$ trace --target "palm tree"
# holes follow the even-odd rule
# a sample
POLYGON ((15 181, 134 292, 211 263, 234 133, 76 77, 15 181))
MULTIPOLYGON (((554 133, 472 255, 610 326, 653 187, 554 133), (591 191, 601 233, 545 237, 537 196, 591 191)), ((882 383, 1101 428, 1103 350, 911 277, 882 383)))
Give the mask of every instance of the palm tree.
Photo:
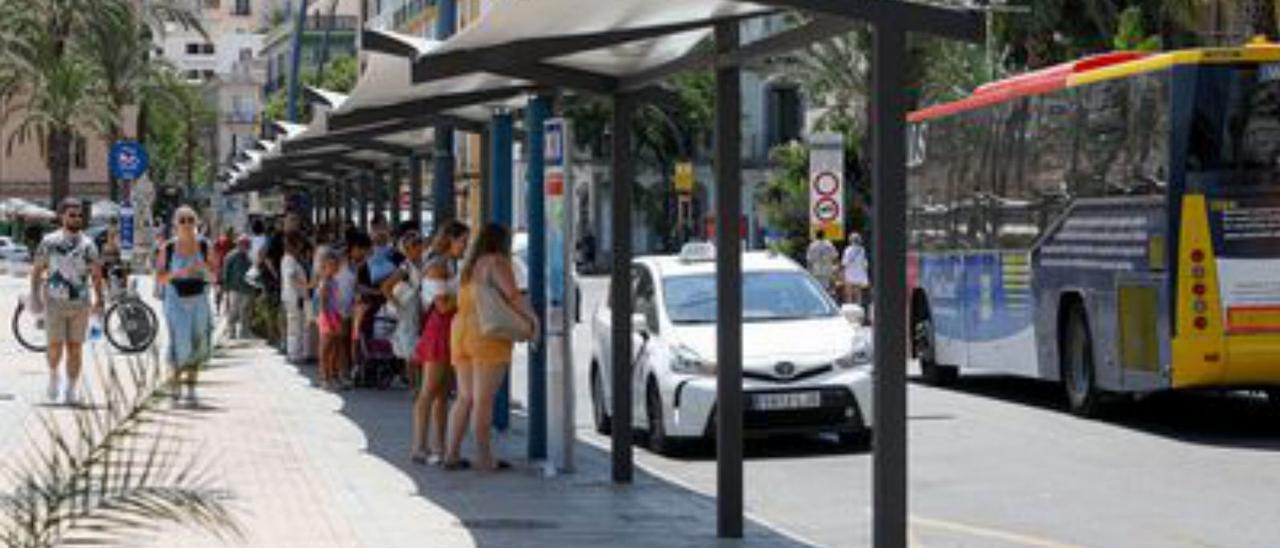
MULTIPOLYGON (((147 103, 170 89, 161 84, 161 71, 172 70, 171 66, 162 59, 151 59, 152 32, 146 22, 129 6, 122 4, 110 9, 104 9, 103 15, 80 39, 86 57, 95 67, 101 79, 102 93, 111 114, 102 127, 101 137, 110 143, 124 138, 125 115, 130 107, 144 108, 147 103)), ((110 194, 113 201, 119 198, 118 182, 112 176, 110 180, 110 194)), ((142 136, 146 129, 139 127, 136 134, 142 136)))
POLYGON ((18 117, 16 129, 8 136, 7 153, 11 153, 15 142, 38 141, 48 160, 51 183, 51 200, 55 205, 69 193, 71 149, 77 126, 96 124, 103 112, 101 100, 91 89, 95 81, 91 66, 82 60, 75 49, 74 38, 84 32, 104 3, 93 0, 31 0, 27 2, 6 2, 0 22, 4 45, 0 60, 6 71, 17 77, 17 84, 9 91, 16 99, 4 114, 18 117))
MULTIPOLYGON (((119 126, 119 110, 112 109, 112 99, 103 87, 104 81, 99 65, 88 58, 89 42, 99 26, 122 20, 122 12, 134 10, 132 0, 26 0, 22 2, 0 2, 0 71, 16 75, 19 83, 10 92, 17 100, 4 114, 20 116, 17 127, 8 138, 7 152, 11 153, 14 142, 38 139, 49 160, 52 204, 60 202, 69 193, 71 149, 77 128, 86 127, 108 134, 113 118, 119 126)), ((151 0, 140 14, 149 26, 163 27, 165 20, 185 25, 194 24, 196 15, 181 7, 177 0, 151 0)))

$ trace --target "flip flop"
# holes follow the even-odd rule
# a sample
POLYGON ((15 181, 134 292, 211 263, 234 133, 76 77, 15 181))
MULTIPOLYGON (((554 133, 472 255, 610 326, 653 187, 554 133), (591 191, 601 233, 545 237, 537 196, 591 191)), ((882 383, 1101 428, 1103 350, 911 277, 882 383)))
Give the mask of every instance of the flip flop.
POLYGON ((465 459, 460 459, 453 462, 446 462, 443 466, 444 470, 449 471, 457 471, 470 469, 471 465, 469 461, 465 459))

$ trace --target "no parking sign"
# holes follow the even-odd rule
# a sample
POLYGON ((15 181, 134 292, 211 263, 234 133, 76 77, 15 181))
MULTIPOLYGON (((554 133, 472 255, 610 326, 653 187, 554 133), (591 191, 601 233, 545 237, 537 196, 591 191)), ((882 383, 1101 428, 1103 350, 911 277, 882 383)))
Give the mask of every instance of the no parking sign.
POLYGON ((844 160, 843 139, 841 135, 836 133, 817 133, 810 137, 810 235, 822 233, 829 239, 838 240, 844 238, 843 218, 844 214, 843 194, 844 160))

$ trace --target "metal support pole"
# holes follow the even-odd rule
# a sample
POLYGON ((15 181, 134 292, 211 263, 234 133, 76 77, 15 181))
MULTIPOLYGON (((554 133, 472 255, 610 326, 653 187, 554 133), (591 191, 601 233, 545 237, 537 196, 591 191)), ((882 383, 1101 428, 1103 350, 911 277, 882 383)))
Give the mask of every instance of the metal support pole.
POLYGON ((613 263, 610 288, 611 293, 612 399, 611 426, 612 479, 616 483, 631 483, 633 479, 632 418, 632 321, 633 306, 631 290, 632 232, 631 228, 632 214, 631 192, 635 173, 632 152, 632 123, 635 102, 633 96, 619 95, 613 98, 612 143, 612 235, 613 263))
POLYGON ((513 226, 513 118, 509 111, 502 110, 495 113, 491 119, 489 169, 492 192, 492 215, 491 220, 509 228, 513 226))
MULTIPOLYGON (((540 96, 532 99, 527 105, 525 123, 526 141, 524 149, 527 159, 526 184, 529 233, 528 237, 529 291, 535 314, 546 324, 547 291, 546 286, 547 243, 545 222, 544 165, 544 148, 545 144, 544 123, 551 111, 550 99, 540 96)), ((547 455, 547 354, 545 345, 536 345, 529 356, 528 395, 529 430, 527 451, 529 459, 545 459, 547 455)))
MULTIPOLYGON (((410 218, 413 224, 421 230, 428 230, 422 226, 422 167, 423 159, 416 152, 410 156, 408 174, 409 179, 410 201, 410 218)), ((429 229, 434 231, 434 226, 429 229)))
MULTIPOLYGON (((736 65, 716 69, 716 230, 717 326, 716 349, 717 377, 717 533, 720 538, 741 538, 743 534, 743 439, 742 347, 741 198, 741 72, 736 65)), ((715 48, 719 55, 730 55, 739 45, 738 22, 718 23, 715 30, 715 48)))
MULTIPOLYGON (((455 176, 454 141, 454 130, 452 126, 443 124, 435 126, 434 131, 435 144, 433 174, 432 200, 433 206, 433 221, 437 226, 446 221, 456 218, 455 176)), ((436 7, 437 11, 435 39, 443 41, 453 34, 456 23, 456 0, 438 0, 436 7)))
POLYGON ((359 208, 358 225, 362 231, 368 232, 369 228, 369 204, 370 200, 369 191, 371 176, 367 171, 359 175, 356 180, 359 204, 359 208))
MULTIPOLYGON (((385 216, 387 210, 385 198, 386 188, 382 173, 377 170, 371 171, 372 177, 370 182, 372 187, 374 217, 385 216)), ((388 219, 388 226, 394 228, 388 219)))
POLYGON ((289 122, 296 122, 298 118, 298 96, 300 83, 299 78, 301 60, 302 36, 305 30, 308 2, 299 1, 299 9, 291 42, 291 48, 287 98, 287 114, 289 122))
POLYGON ((345 178, 340 181, 340 193, 339 210, 341 223, 343 226, 352 219, 352 189, 351 191, 352 182, 350 178, 345 178))
POLYGON ((875 252, 873 302, 876 328, 874 332, 874 413, 876 424, 873 460, 873 542, 878 548, 907 546, 907 485, 906 364, 906 222, 905 100, 907 55, 905 29, 881 24, 874 29, 872 67, 874 109, 872 114, 873 142, 873 243, 875 252))
POLYGON ((400 191, 401 171, 399 162, 392 162, 388 175, 387 188, 389 196, 389 219, 390 225, 394 227, 398 225, 401 220, 400 191))
POLYGON ((454 140, 454 134, 452 126, 441 125, 435 128, 436 146, 434 152, 432 192, 433 214, 434 222, 438 224, 456 218, 455 175, 455 159, 453 154, 454 140))

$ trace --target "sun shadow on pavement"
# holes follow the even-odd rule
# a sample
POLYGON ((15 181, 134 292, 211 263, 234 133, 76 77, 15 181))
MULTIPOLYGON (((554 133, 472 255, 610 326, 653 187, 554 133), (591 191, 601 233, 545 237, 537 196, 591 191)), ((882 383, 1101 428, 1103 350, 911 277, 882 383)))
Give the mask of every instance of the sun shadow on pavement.
MULTIPOLYGON (((355 390, 338 393, 344 401, 340 412, 362 430, 368 442, 367 452, 413 478, 419 496, 451 513, 479 547, 643 546, 700 547, 724 544, 715 537, 716 508, 714 499, 664 481, 636 468, 634 484, 625 487, 612 484, 608 453, 581 441, 575 447, 576 472, 549 478, 523 458, 525 451, 524 420, 513 416, 513 429, 499 440, 501 456, 514 464, 514 469, 502 472, 446 471, 436 466, 414 464, 409 460, 411 395, 407 390, 355 390)), ((744 540, 730 542, 734 546, 800 547, 808 545, 749 520, 744 540)), ((314 382, 315 367, 300 367, 298 371, 314 382)))
MULTIPOLYGON (((1168 391, 1137 398, 1120 398, 1108 404, 1099 420, 1104 423, 1196 444, 1263 450, 1280 451, 1280 410, 1258 395, 1240 391, 1231 392, 1211 391, 1168 391)), ((991 375, 962 376, 954 385, 940 389, 958 393, 994 399, 1030 407, 1068 414, 1062 389, 1057 383, 1014 377, 991 375)))

